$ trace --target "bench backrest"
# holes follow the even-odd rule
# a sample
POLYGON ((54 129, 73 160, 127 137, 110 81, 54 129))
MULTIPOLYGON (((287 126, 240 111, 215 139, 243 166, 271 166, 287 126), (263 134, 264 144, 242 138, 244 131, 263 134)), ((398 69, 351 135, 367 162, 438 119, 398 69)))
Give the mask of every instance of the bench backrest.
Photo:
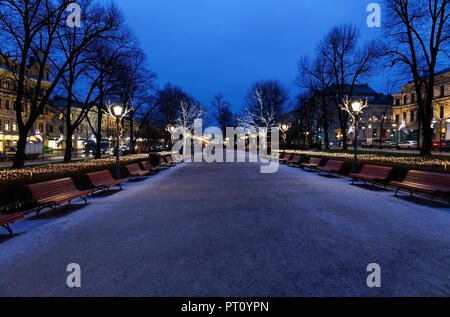
POLYGON ((100 186, 104 185, 105 182, 113 181, 113 178, 109 170, 105 170, 103 171, 95 172, 86 174, 88 177, 92 185, 96 186, 100 186))
POLYGON ((164 158, 166 162, 170 164, 171 163, 173 163, 173 161, 171 157, 171 155, 165 155, 164 158))
POLYGON ((126 165, 125 167, 130 174, 137 173, 135 172, 140 172, 142 171, 139 166, 139 165, 135 163, 135 164, 126 165))
POLYGON ((299 163, 301 161, 301 157, 299 156, 294 156, 290 161, 293 163, 299 163))
POLYGON ((361 174, 364 174, 376 176, 379 178, 385 178, 389 177, 390 174, 393 169, 394 168, 389 167, 372 165, 371 165, 368 164, 364 165, 361 171, 361 174))
POLYGON ((450 190, 450 174, 437 173, 413 170, 410 170, 404 182, 409 182, 413 183, 439 187, 442 188, 446 188, 450 190))
POLYGON ((339 170, 343 167, 344 161, 328 160, 326 166, 324 167, 335 170, 339 170))
POLYGON ((317 158, 311 158, 309 162, 311 164, 313 164, 320 165, 320 164, 322 160, 323 159, 317 158))
POLYGON ((150 170, 154 168, 153 164, 149 161, 146 161, 141 163, 143 168, 146 170, 150 170))
POLYGON ((286 154, 284 157, 285 160, 291 160, 293 156, 293 154, 286 154))
POLYGON ((60 179, 51 181, 38 183, 25 186, 30 192, 35 199, 42 199, 56 196, 68 193, 79 192, 71 178, 60 179))

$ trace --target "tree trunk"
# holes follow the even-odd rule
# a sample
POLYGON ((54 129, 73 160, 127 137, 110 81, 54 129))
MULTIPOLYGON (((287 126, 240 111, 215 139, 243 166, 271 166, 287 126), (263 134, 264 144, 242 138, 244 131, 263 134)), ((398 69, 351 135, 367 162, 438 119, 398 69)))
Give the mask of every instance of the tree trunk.
POLYGON ((72 152, 73 148, 72 139, 73 133, 72 129, 67 129, 65 144, 66 144, 64 159, 64 162, 71 162, 72 160, 72 152))
POLYGON ((129 123, 130 131, 130 152, 134 154, 135 154, 135 146, 134 131, 134 124, 133 120, 134 114, 134 110, 130 111, 130 125, 129 123))
POLYGON ((431 155, 432 144, 433 142, 433 130, 431 127, 431 120, 428 118, 424 118, 423 123, 423 142, 421 151, 421 155, 431 155))
POLYGON ((96 148, 95 159, 101 159, 102 157, 101 147, 102 137, 102 104, 103 98, 100 98, 100 104, 97 108, 98 112, 97 117, 97 133, 95 133, 96 141, 96 148))
POLYGON ((324 135, 325 149, 328 150, 330 149, 329 134, 329 126, 327 118, 325 118, 323 124, 324 135))
POLYGON ((25 163, 26 156, 25 154, 25 150, 27 142, 28 134, 29 130, 25 126, 22 131, 20 131, 19 135, 19 139, 17 145, 16 155, 15 155, 13 164, 13 168, 20 168, 24 167, 25 163))
POLYGON ((383 147, 383 140, 384 136, 383 133, 384 123, 384 119, 383 119, 380 126, 380 137, 379 148, 382 149, 383 147))
POLYGON ((95 159, 101 159, 102 157, 101 147, 102 137, 102 122, 104 98, 103 75, 101 75, 101 78, 99 84, 99 103, 97 106, 97 133, 95 133, 96 141, 96 148, 95 159))

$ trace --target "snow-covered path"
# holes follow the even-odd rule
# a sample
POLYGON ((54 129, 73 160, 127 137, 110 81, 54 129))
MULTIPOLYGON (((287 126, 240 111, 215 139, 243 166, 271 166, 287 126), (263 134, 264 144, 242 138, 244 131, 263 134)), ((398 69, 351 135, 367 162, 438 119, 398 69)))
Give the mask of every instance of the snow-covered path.
POLYGON ((349 179, 320 177, 315 174, 283 166, 277 174, 260 174, 258 164, 196 164, 186 163, 141 182, 125 185, 125 190, 111 195, 91 199, 89 206, 59 215, 33 217, 14 226, 19 235, 0 243, 0 296, 280 296, 387 296, 450 295, 450 209, 392 197, 392 191, 370 190, 349 184, 349 179), (70 263, 80 263, 82 288, 70 290, 66 285, 66 266, 70 263), (380 263, 382 272, 382 288, 370 290, 366 284, 368 263, 380 263))

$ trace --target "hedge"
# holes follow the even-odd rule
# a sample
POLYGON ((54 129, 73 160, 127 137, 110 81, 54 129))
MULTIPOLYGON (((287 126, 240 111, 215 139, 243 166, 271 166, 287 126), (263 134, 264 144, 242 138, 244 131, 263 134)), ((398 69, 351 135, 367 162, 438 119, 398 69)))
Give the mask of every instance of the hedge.
MULTIPOLYGON (((15 212, 28 210, 34 207, 28 192, 24 188, 25 185, 57 179, 71 177, 74 181, 79 189, 89 188, 89 184, 84 174, 104 170, 109 170, 114 173, 115 167, 115 157, 110 157, 97 160, 90 160, 78 161, 70 163, 57 163, 42 165, 32 166, 20 169, 14 169, 10 168, 0 170, 0 212, 5 214, 15 212)), ((143 154, 139 155, 131 155, 120 157, 120 166, 141 162, 149 159, 149 154, 143 154)), ((125 176, 122 169, 122 176, 125 176)))

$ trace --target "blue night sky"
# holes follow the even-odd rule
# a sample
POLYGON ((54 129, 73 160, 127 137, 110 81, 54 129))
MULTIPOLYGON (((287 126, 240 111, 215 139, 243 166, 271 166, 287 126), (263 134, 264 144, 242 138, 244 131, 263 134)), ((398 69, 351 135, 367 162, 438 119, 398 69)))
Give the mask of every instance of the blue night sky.
MULTIPOLYGON (((116 0, 139 39, 149 59, 148 67, 158 75, 157 85, 162 86, 168 81, 180 86, 207 106, 213 95, 220 91, 232 104, 235 111, 240 110, 245 93, 253 82, 264 79, 279 79, 290 91, 291 95, 296 95, 297 89, 294 85, 297 68, 297 61, 301 56, 313 54, 315 46, 333 26, 345 23, 352 23, 361 28, 362 40, 380 35, 380 29, 372 29, 366 26, 366 6, 373 1, 357 0, 347 0, 343 1, 329 0, 314 1, 310 0, 116 0)), ((372 87, 381 92, 385 91, 385 76, 379 76, 369 81, 372 87)))

